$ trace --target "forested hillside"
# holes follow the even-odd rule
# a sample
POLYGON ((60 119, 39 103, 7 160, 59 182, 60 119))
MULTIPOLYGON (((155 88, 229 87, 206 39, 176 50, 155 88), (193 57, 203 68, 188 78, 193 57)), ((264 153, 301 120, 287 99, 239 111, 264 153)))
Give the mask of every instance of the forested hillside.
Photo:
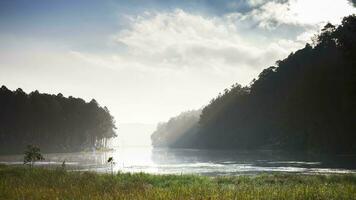
POLYGON ((22 153, 26 145, 37 145, 45 152, 59 152, 78 151, 82 150, 102 147, 106 145, 106 140, 116 136, 115 131, 115 123, 113 118, 106 107, 101 107, 94 99, 87 103, 83 99, 71 97, 67 98, 60 94, 56 95, 42 94, 37 91, 27 94, 19 88, 15 91, 11 91, 4 86, 0 87, 0 153, 22 153))
MULTIPOLYGON (((313 45, 308 44, 302 49, 289 55, 286 59, 276 62, 276 66, 268 67, 259 74, 258 78, 253 81, 250 86, 243 87, 239 84, 235 84, 223 94, 215 98, 203 109, 197 126, 199 130, 194 136, 189 138, 189 142, 183 138, 179 139, 186 142, 182 146, 190 148, 228 148, 243 149, 272 148, 331 153, 356 153, 356 15, 344 17, 342 24, 336 27, 330 23, 326 25, 315 39, 313 45)), ((170 134, 176 134, 173 130, 170 134)))
POLYGON ((172 118, 167 122, 158 124, 158 125, 155 131, 151 136, 152 141, 152 145, 156 147, 183 147, 194 137, 198 130, 198 125, 199 117, 201 113, 201 110, 194 110, 188 111, 182 113, 177 116, 172 118))

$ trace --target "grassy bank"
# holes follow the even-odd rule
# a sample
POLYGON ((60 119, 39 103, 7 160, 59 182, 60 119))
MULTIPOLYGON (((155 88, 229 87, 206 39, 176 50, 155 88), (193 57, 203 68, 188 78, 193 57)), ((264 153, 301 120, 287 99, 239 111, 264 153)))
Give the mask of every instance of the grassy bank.
POLYGON ((334 175, 330 176, 320 175, 309 176, 305 175, 278 174, 253 176, 227 177, 218 177, 214 178, 201 176, 177 175, 151 175, 139 173, 135 174, 120 173, 113 176, 109 174, 99 174, 87 172, 68 172, 61 170, 49 170, 37 168, 13 167, 0 166, 0 199, 333 199, 338 200, 343 199, 347 200, 356 199, 356 175, 334 175))

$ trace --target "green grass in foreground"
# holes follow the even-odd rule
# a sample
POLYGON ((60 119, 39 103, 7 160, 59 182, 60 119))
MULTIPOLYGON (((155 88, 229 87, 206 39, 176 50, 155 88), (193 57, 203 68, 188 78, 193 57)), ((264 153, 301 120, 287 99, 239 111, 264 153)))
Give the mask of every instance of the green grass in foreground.
POLYGON ((37 168, 32 169, 25 167, 12 167, 0 166, 0 199, 78 199, 179 199, 293 199, 332 199, 339 200, 343 199, 347 200, 356 199, 356 175, 315 175, 311 176, 305 175, 280 174, 251 176, 225 177, 210 177, 187 175, 152 175, 141 173, 134 174, 122 173, 113 176, 110 174, 99 174, 87 172, 68 172, 61 170, 49 170, 37 168))

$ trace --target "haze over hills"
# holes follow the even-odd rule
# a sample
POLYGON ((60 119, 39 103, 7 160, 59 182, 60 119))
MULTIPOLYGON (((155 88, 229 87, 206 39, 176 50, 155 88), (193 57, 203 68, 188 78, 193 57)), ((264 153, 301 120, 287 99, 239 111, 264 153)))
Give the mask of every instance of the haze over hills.
POLYGON ((180 114, 176 117, 171 118, 168 122, 158 124, 156 130, 152 133, 151 137, 152 141, 152 145, 156 147, 184 147, 188 143, 189 143, 193 136, 197 133, 198 129, 199 116, 201 115, 201 110, 194 110, 190 111, 187 111, 180 114))
POLYGON ((249 86, 233 85, 215 98, 202 110, 199 120, 192 120, 197 123, 185 128, 181 128, 182 132, 177 132, 176 126, 186 119, 179 116, 172 119, 166 125, 164 130, 159 125, 152 138, 154 146, 162 146, 160 141, 164 141, 167 147, 230 149, 257 149, 261 148, 280 149, 329 153, 356 153, 356 15, 351 15, 343 19, 341 25, 335 26, 329 23, 322 29, 319 35, 313 38, 314 44, 307 44, 304 48, 292 53, 285 59, 276 62, 276 66, 265 68, 249 86), (196 127, 193 132, 189 131, 190 126, 196 127))

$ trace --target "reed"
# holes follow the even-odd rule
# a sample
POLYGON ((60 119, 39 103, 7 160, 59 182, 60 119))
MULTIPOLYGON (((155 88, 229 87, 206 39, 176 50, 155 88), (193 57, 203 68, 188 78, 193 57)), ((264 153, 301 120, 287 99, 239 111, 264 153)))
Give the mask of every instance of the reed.
POLYGON ((88 199, 166 199, 217 199, 297 199, 326 199, 349 200, 356 199, 356 176, 351 174, 343 175, 322 175, 276 174, 264 174, 253 176, 240 176, 210 177, 194 175, 153 175, 142 173, 138 173, 132 174, 128 173, 106 174, 100 174, 92 172, 71 172, 60 169, 49 169, 18 167, 0 166, 0 199, 88 199))

